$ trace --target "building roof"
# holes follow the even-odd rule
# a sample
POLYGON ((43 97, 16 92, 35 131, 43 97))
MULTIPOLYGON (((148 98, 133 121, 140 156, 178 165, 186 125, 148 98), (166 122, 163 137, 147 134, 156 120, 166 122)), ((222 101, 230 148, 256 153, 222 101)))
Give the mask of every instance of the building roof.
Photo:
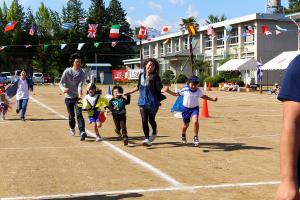
POLYGON ((258 65, 256 60, 253 58, 250 58, 246 59, 232 59, 228 61, 222 65, 216 70, 221 71, 233 71, 237 70, 239 71, 252 70, 256 70, 258 65))
MULTIPOLYGON (((228 25, 232 25, 242 23, 248 22, 256 20, 267 20, 286 21, 290 21, 292 20, 283 14, 260 13, 255 13, 249 15, 240 17, 219 22, 207 25, 200 26, 198 29, 199 32, 203 31, 207 31, 208 27, 208 26, 212 26, 213 28, 217 28, 224 27, 228 25)), ((180 31, 163 35, 153 38, 152 37, 150 41, 146 40, 142 41, 142 44, 150 44, 157 41, 165 40, 169 38, 178 37, 184 35, 188 35, 188 31, 186 29, 184 32, 180 31)), ((139 42, 136 44, 139 45, 139 42)))
POLYGON ((298 55, 300 54, 300 51, 285 51, 287 52, 283 52, 263 65, 261 68, 261 70, 285 70, 293 59, 298 55))

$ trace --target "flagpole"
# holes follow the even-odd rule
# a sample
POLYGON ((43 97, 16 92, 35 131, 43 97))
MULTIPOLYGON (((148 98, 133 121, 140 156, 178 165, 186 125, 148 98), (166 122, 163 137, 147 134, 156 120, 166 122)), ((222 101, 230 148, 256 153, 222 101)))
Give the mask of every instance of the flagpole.
POLYGON ((194 57, 193 53, 192 42, 192 38, 193 37, 189 36, 189 48, 191 59, 192 71, 192 75, 195 75, 194 68, 194 58, 192 57, 194 57))
POLYGON ((288 17, 291 19, 293 23, 297 26, 298 32, 297 31, 298 45, 298 51, 300 51, 300 48, 299 41, 300 43, 299 38, 299 26, 297 22, 291 17, 293 16, 288 17))
POLYGON ((142 39, 140 39, 140 68, 142 69, 143 58, 142 47, 142 39))

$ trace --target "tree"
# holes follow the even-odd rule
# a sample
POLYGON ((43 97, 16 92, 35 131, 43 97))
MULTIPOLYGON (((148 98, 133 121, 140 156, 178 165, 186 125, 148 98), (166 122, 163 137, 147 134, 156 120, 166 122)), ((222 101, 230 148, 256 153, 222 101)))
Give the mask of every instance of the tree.
POLYGON ((293 13, 300 12, 300 0, 289 0, 289 5, 288 9, 285 10, 285 13, 293 13))
POLYGON ((195 61, 194 65, 194 69, 198 70, 199 74, 208 75, 209 75, 210 62, 206 61, 205 62, 203 58, 199 58, 195 61))
POLYGON ((220 16, 210 14, 205 21, 207 25, 208 24, 211 24, 223 21, 225 21, 227 18, 224 14, 219 17, 220 16))

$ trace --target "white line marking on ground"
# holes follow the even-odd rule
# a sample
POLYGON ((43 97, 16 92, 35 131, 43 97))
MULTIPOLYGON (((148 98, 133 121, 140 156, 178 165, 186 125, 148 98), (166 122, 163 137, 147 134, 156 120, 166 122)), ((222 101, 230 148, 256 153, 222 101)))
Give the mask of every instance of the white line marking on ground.
MULTIPOLYGON (((116 152, 132 161, 133 162, 147 169, 158 176, 163 179, 169 183, 174 186, 181 186, 182 184, 176 180, 160 170, 155 167, 136 157, 130 154, 114 145, 106 141, 102 141, 102 143, 103 143, 112 149, 116 152)), ((53 109, 48 106, 37 100, 32 97, 30 97, 34 102, 40 105, 46 109, 54 113, 60 117, 64 119, 67 119, 67 117, 59 113, 53 109)), ((87 130, 85 131, 90 135, 96 136, 91 131, 87 130)))
POLYGON ((3 200, 25 200, 32 199, 30 200, 49 199, 59 199, 75 197, 87 197, 104 195, 111 196, 121 194, 143 193, 157 192, 166 191, 190 191, 202 189, 213 189, 224 188, 245 187, 252 187, 264 185, 278 185, 280 181, 268 181, 264 182, 258 182, 246 183, 224 184, 209 185, 191 186, 171 187, 161 188, 139 189, 126 190, 112 191, 97 192, 83 193, 65 194, 51 195, 35 196, 13 197, 0 198, 3 200))

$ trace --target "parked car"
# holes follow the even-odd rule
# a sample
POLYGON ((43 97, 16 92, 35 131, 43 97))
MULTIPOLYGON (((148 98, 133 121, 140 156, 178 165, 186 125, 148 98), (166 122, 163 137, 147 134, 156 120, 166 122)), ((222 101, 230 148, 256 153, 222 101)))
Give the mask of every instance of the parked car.
POLYGON ((1 74, 5 74, 7 78, 7 83, 13 83, 14 82, 14 78, 11 74, 10 72, 1 72, 1 74))
POLYGON ((32 80, 34 84, 39 83, 44 83, 44 81, 43 74, 39 72, 35 72, 37 73, 33 73, 32 80))
POLYGON ((52 83, 52 78, 48 75, 50 74, 44 73, 43 72, 44 83, 52 83))
POLYGON ((8 83, 7 76, 4 74, 0 73, 0 83, 8 84, 6 83, 8 83))

